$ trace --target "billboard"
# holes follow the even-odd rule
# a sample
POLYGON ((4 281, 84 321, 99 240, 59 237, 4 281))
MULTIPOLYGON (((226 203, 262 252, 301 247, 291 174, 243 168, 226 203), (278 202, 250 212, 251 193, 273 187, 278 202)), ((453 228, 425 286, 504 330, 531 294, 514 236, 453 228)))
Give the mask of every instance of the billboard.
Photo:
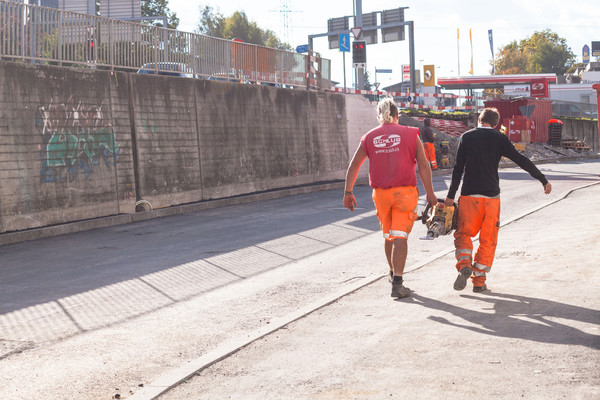
POLYGON ((436 82, 435 77, 435 66, 433 65, 425 65, 423 66, 424 72, 424 77, 423 75, 424 81, 424 86, 435 86, 436 82))
POLYGON ((100 14, 104 17, 119 19, 136 18, 141 17, 141 4, 140 0, 130 0, 126 1, 120 0, 100 0, 100 14))
POLYGON ((349 23, 349 16, 334 18, 329 19, 327 23, 328 27, 328 33, 329 49, 334 49, 339 47, 339 33, 350 30, 349 23))
POLYGON ((596 57, 600 57, 600 41, 593 41, 591 42, 592 48, 592 56, 596 57))
POLYGON ((531 80, 530 89, 530 95, 531 97, 540 98, 547 98, 548 96, 548 84, 547 80, 542 78, 543 79, 533 79, 531 80))
MULTIPOLYGON (((378 43, 377 32, 377 12, 373 12, 362 15, 362 36, 358 39, 366 41, 367 44, 374 44, 378 43)), ((358 26, 356 22, 356 16, 354 19, 354 27, 358 26)))
MULTIPOLYGON (((389 28, 382 28, 382 43, 405 40, 405 25, 389 28)), ((397 8, 399 9, 383 10, 382 15, 382 25, 392 24, 396 24, 404 22, 404 8, 397 8)))
POLYGON ((410 81, 410 65, 402 65, 402 80, 403 82, 407 82, 410 81))

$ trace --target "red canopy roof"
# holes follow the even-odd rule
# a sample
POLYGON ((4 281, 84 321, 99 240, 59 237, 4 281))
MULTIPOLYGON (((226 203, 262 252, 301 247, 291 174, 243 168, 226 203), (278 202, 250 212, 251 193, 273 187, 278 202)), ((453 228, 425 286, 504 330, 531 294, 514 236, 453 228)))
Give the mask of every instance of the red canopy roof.
POLYGON ((468 89, 491 89, 495 88, 500 89, 507 85, 530 84, 534 80, 544 79, 549 83, 555 83, 557 80, 556 74, 520 74, 516 75, 502 75, 480 76, 469 76, 449 78, 437 78, 437 84, 447 90, 468 89))

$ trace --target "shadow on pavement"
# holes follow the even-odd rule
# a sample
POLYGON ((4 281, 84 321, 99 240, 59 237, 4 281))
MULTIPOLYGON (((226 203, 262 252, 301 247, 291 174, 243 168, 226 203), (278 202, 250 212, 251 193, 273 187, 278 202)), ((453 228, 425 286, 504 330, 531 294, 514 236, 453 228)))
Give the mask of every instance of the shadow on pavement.
POLYGON ((460 307, 413 293, 412 302, 424 307, 450 313, 469 322, 469 325, 457 323, 440 316, 428 316, 430 320, 443 324, 487 335, 510 338, 515 338, 544 343, 578 345, 600 350, 600 336, 587 333, 567 324, 564 320, 587 324, 600 325, 600 311, 544 299, 516 295, 495 293, 488 291, 481 295, 464 295, 460 297, 489 303, 490 307, 484 312, 460 307))

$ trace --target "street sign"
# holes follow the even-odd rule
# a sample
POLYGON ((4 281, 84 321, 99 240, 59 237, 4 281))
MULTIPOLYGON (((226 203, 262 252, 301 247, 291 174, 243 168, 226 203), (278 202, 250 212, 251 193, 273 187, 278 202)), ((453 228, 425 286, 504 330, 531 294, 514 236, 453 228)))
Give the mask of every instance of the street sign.
POLYGON ((375 72, 378 73, 392 73, 392 69, 376 69, 375 72))
POLYGON ((410 65, 402 65, 402 81, 405 82, 410 81, 410 65))
POLYGON ((350 40, 350 36, 347 32, 343 34, 339 34, 339 51, 342 52, 350 52, 351 45, 350 40))
POLYGON ((296 47, 296 52, 299 53, 307 53, 308 51, 308 45, 300 45, 296 47))
POLYGON ((355 40, 359 40, 362 34, 362 28, 351 28, 351 31, 355 39, 355 40))

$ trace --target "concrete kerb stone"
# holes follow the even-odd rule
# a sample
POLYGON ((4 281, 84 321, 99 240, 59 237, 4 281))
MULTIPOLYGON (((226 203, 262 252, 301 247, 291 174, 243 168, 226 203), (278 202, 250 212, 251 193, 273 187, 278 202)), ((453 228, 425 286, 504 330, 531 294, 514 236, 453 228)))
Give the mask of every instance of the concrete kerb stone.
MULTIPOLYGON (((175 369, 160 377, 128 398, 132 400, 154 400, 165 393, 199 372, 237 352, 254 342, 282 328, 287 325, 308 315, 360 289, 388 276, 388 273, 366 277, 351 285, 331 294, 288 315, 272 321, 267 325, 242 338, 235 338, 225 343, 214 350, 200 357, 181 367, 175 369)), ((600 182, 594 182, 574 188, 564 192, 556 198, 546 203, 524 212, 501 223, 501 228, 538 211, 562 200, 574 192, 591 186, 600 184, 600 182)), ((408 266, 405 273, 409 273, 422 268, 436 260, 454 252, 454 247, 441 251, 418 263, 408 266)), ((478 236, 472 240, 478 241, 478 236)))

